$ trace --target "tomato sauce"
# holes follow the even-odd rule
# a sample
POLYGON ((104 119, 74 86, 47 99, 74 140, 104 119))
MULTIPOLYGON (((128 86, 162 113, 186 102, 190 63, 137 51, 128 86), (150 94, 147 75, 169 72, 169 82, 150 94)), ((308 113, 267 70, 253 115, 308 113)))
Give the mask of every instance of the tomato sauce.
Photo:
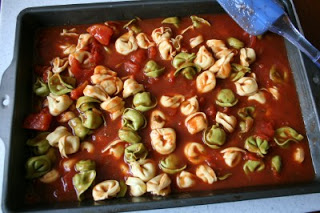
MULTIPOLYGON (((113 35, 110 40, 104 41, 112 54, 105 53, 100 43, 96 43, 97 58, 89 68, 79 68, 78 91, 74 91, 74 97, 82 96, 81 83, 90 81, 90 75, 95 65, 103 65, 117 72, 119 77, 133 75, 136 81, 144 85, 146 90, 159 100, 156 108, 168 115, 166 126, 174 129, 177 135, 176 148, 174 152, 187 166, 186 170, 194 174, 197 165, 190 164, 184 154, 184 146, 189 142, 198 142, 204 145, 206 149, 205 158, 208 165, 213 168, 218 177, 228 173, 232 174, 228 179, 211 184, 207 184, 198 179, 193 187, 186 189, 180 189, 176 184, 176 175, 169 175, 172 181, 171 185, 172 193, 178 193, 184 191, 202 191, 263 185, 288 184, 311 181, 314 177, 314 172, 294 81, 288 61, 284 42, 282 38, 272 33, 266 33, 261 39, 247 34, 228 15, 203 15, 202 17, 210 22, 211 26, 204 26, 194 31, 190 30, 182 38, 182 49, 197 53, 199 47, 191 49, 189 45, 189 39, 202 34, 205 41, 211 39, 219 39, 226 41, 228 37, 232 36, 244 42, 246 47, 253 47, 258 57, 251 67, 252 71, 256 76, 259 88, 268 88, 274 86, 279 87, 280 99, 276 101, 271 94, 266 93, 266 104, 260 104, 254 101, 247 101, 247 97, 236 96, 240 100, 236 106, 229 108, 224 108, 215 104, 217 93, 224 88, 229 88, 236 94, 235 84, 229 79, 217 79, 217 84, 213 92, 202 94, 197 92, 195 85, 195 79, 187 80, 182 75, 172 76, 175 70, 170 61, 162 60, 157 48, 152 47, 147 50, 140 49, 126 56, 117 53, 114 44, 117 36, 113 35), (239 127, 232 133, 227 133, 227 142, 219 149, 211 149, 203 144, 201 132, 194 135, 190 135, 184 124, 185 116, 181 114, 180 109, 172 109, 163 107, 159 102, 161 95, 181 94, 188 98, 197 95, 200 106, 200 111, 206 113, 209 127, 215 123, 215 115, 217 111, 229 113, 236 116, 239 108, 247 106, 254 106, 256 110, 253 127, 248 133, 239 133, 239 127), (234 146, 243 148, 245 139, 254 134, 269 138, 270 148, 267 155, 263 159, 252 153, 245 154, 240 164, 233 168, 227 166, 220 151, 225 148, 234 146), (274 130, 283 126, 290 126, 305 137, 300 143, 291 143, 288 148, 280 148, 273 140, 274 130), (153 59, 160 65, 165 67, 165 74, 158 78, 149 78, 143 74, 142 69, 149 58, 153 59), (243 172, 243 165, 246 159, 262 159, 265 163, 266 167, 263 171, 251 173, 247 175, 243 172), (269 77, 269 71, 274 65, 282 76, 287 73, 287 80, 281 84, 275 84, 269 77), (280 155, 282 159, 282 171, 276 176, 271 168, 270 162, 273 155, 280 155), (293 160, 293 152, 298 147, 302 147, 305 152, 305 160, 300 164, 293 160)), ((118 138, 118 131, 121 126, 121 117, 112 122, 108 114, 104 112, 105 124, 95 131, 93 135, 89 136, 84 140, 94 143, 94 155, 83 151, 70 155, 69 159, 84 160, 91 159, 95 161, 97 175, 95 183, 110 179, 124 180, 131 175, 123 169, 129 166, 123 159, 118 160, 110 155, 101 152, 108 144, 118 138)), ((75 173, 74 169, 68 172, 63 167, 63 162, 69 160, 61 157, 57 149, 58 160, 54 167, 61 174, 61 178, 49 185, 36 180, 32 181, 27 197, 31 197, 38 202, 74 201, 78 199, 72 184, 72 178, 75 173)), ((72 44, 77 44, 77 38, 58 36, 66 26, 41 29, 37 35, 36 56, 35 64, 39 66, 48 66, 54 57, 65 57, 59 46, 67 43, 72 44)), ((150 36, 154 29, 161 26, 168 26, 172 29, 174 37, 182 30, 193 24, 191 20, 187 17, 182 19, 178 29, 171 25, 161 24, 162 18, 139 21, 139 26, 143 32, 150 36)), ((152 149, 150 136, 151 128, 148 126, 138 132, 149 151, 148 158, 152 159, 157 163, 165 157, 152 149)), ((78 33, 86 33, 86 29, 91 25, 81 25, 77 26, 68 26, 69 29, 75 27, 78 33)), ((131 107, 132 97, 126 100, 126 107, 131 107)), ((148 121, 152 110, 144 113, 148 121)), ((58 122, 52 122, 51 130, 58 126, 58 122)), ((122 35, 127 30, 120 28, 118 34, 122 35)), ((84 195, 92 197, 89 189, 84 195)), ((238 56, 232 61, 238 63, 238 56)), ((127 22, 119 22, 120 26, 127 22)), ((159 167, 157 174, 161 173, 159 167)))

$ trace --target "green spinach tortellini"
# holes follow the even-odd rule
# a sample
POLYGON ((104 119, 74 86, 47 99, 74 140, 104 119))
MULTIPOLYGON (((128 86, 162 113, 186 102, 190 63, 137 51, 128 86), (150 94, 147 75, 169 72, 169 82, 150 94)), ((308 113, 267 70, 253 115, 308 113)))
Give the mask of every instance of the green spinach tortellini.
POLYGON ((103 121, 102 117, 99 111, 97 110, 89 110, 85 112, 81 114, 80 113, 80 117, 82 121, 83 126, 89 129, 95 129, 99 128, 103 121))
POLYGON ((82 160, 78 162, 77 162, 75 166, 76 171, 81 172, 92 170, 95 170, 96 166, 95 161, 89 160, 82 160))
POLYGON ((57 73, 53 75, 48 79, 48 84, 50 92, 56 95, 62 95, 71 92, 74 87, 72 85, 68 84, 69 82, 72 84, 74 84, 74 81, 70 78, 66 78, 62 79, 61 75, 57 73), (66 81, 69 81, 67 84, 66 81))
POLYGON ((47 139, 45 138, 47 137, 49 133, 48 132, 44 132, 37 135, 37 136, 27 141, 27 145, 31 147, 34 154, 37 155, 42 155, 46 153, 49 150, 50 146, 50 145, 47 139))
POLYGON ((290 141, 297 142, 298 142, 304 139, 303 135, 299 134, 297 131, 290 127, 286 126, 283 127, 279 128, 275 131, 275 132, 274 140, 278 145, 282 147, 286 147, 289 143, 290 141))
POLYGON ((193 63, 193 61, 196 57, 197 56, 193 53, 190 53, 192 54, 182 52, 175 56, 175 57, 172 62, 172 64, 176 69, 175 73, 173 74, 176 76, 180 73, 187 79, 191 80, 192 79, 196 76, 195 75, 201 71, 201 67, 193 63))
POLYGON ((172 154, 169 155, 169 156, 164 159, 160 161, 159 166, 163 172, 170 174, 174 174, 179 172, 185 169, 187 167, 186 163, 185 165, 181 165, 181 163, 179 159, 176 155, 172 154))
POLYGON ((155 62, 156 61, 151 60, 147 62, 144 68, 144 74, 149 77, 155 78, 159 77, 164 73, 165 69, 165 67, 162 67, 155 62))
POLYGON ((26 168, 26 178, 28 179, 32 179, 40 177, 49 172, 52 168, 52 159, 47 155, 42 155, 40 156, 35 156, 28 159, 25 166, 26 168))
POLYGON ((212 125, 211 128, 208 128, 204 131, 203 136, 203 142, 211 148, 213 149, 217 149, 219 148, 225 143, 226 139, 226 135, 225 131, 221 128, 220 128, 218 124, 216 125, 212 125))
POLYGON ((265 164, 262 161, 258 160, 249 160, 244 164, 243 169, 247 175, 250 172, 256 172, 261 171, 265 168, 265 164))
POLYGON ((82 195, 92 184, 95 179, 96 175, 96 171, 94 170, 89 170, 87 171, 83 171, 78 173, 73 176, 72 181, 77 194, 78 199, 80 202, 83 198, 82 195))
POLYGON ((139 143, 141 141, 141 137, 139 135, 136 131, 132 129, 127 127, 122 127, 124 128, 119 129, 118 134, 119 138, 123 141, 125 141, 132 144, 139 143))
POLYGON ((90 129, 89 129, 83 125, 83 124, 80 118, 78 117, 71 119, 68 123, 70 127, 73 131, 74 135, 78 136, 80 139, 84 139, 86 136, 90 131, 90 129))
POLYGON ((258 155, 262 157, 266 154, 270 146, 268 141, 258 136, 251 136, 246 139, 244 147, 249 151, 258 155))
POLYGON ((133 144, 125 148, 125 152, 124 154, 126 162, 130 162, 137 161, 141 159, 145 159, 148 154, 148 152, 144 144, 140 143, 135 143, 137 144, 133 144))
POLYGON ((272 156, 271 165, 272 170, 276 172, 277 173, 279 173, 281 171, 282 165, 282 161, 280 156, 278 155, 277 155, 273 157, 272 156))
POLYGON ((38 80, 34 83, 33 88, 33 92, 37 95, 43 97, 45 97, 49 95, 50 91, 48 85, 45 83, 39 78, 36 79, 38 80))
POLYGON ((157 106, 157 100, 153 97, 151 96, 150 92, 141 92, 143 93, 139 93, 135 94, 135 95, 133 99, 133 104, 135 109, 143 112, 147 111, 157 106))
POLYGON ((145 127, 147 124, 146 118, 145 118, 143 114, 136 110, 134 109, 128 108, 124 110, 122 118, 122 125, 123 127, 127 127, 132 129, 136 131, 140 129, 145 127))
POLYGON ((238 103, 238 99, 237 99, 232 91, 233 90, 227 89, 223 89, 218 93, 217 97, 216 104, 222 107, 231 107, 237 104, 238 103))

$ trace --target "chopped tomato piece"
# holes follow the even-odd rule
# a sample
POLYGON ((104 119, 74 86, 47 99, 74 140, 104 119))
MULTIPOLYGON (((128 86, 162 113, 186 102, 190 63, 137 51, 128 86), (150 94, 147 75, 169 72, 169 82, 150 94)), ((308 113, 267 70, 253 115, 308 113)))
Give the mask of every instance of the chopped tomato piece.
POLYGON ((275 133, 273 121, 263 121, 258 123, 257 122, 256 128, 256 132, 257 136, 259 136, 264 139, 266 139, 268 140, 274 136, 274 131, 275 133))
POLYGON ((70 95, 71 99, 76 100, 83 95, 83 91, 88 84, 88 81, 86 81, 80 85, 76 88, 71 91, 70 95))
POLYGON ((148 58, 153 59, 155 59, 157 54, 157 48, 154 46, 152 46, 148 48, 148 58))
POLYGON ((147 58, 145 50, 141 49, 139 49, 136 51, 132 54, 131 53, 130 60, 133 62, 139 64, 143 63, 146 59, 147 58))
POLYGON ((138 73, 140 70, 140 65, 135 63, 131 61, 128 61, 124 63, 124 68, 126 72, 133 74, 138 73))
POLYGON ((102 63, 104 59, 102 45, 95 41, 94 40, 91 44, 91 54, 90 61, 94 67, 97 65, 102 63))
POLYGON ((31 114, 25 119, 23 126, 23 128, 36 130, 43 131, 47 131, 49 128, 51 123, 52 117, 53 116, 49 113, 48 108, 44 108, 41 112, 37 113, 31 114))
POLYGON ((87 33, 88 32, 97 40, 102 44, 104 45, 108 45, 110 41, 111 37, 113 34, 113 30, 109 27, 105 25, 99 24, 94 24, 96 25, 91 26, 87 29, 87 33))
POLYGON ((211 105, 205 109, 205 114, 210 118, 215 119, 216 113, 216 109, 214 105, 213 104, 211 105))

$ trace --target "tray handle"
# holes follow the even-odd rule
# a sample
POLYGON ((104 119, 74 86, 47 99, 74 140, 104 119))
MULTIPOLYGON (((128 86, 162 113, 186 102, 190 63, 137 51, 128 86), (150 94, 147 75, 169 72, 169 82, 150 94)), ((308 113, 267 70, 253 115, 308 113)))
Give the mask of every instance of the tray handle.
POLYGON ((11 127, 7 124, 11 123, 13 107, 14 105, 14 79, 15 75, 14 71, 15 67, 14 66, 15 62, 13 61, 12 61, 8 68, 7 68, 3 74, 0 86, 0 137, 2 140, 6 150, 8 147, 10 133, 9 128, 11 127))

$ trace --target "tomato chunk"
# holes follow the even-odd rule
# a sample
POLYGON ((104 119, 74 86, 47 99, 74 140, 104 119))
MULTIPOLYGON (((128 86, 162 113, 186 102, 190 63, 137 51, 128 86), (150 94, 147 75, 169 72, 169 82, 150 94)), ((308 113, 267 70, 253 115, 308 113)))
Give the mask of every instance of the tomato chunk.
POLYGON ((273 137, 274 135, 275 130, 274 129, 274 122, 272 121, 264 121, 257 123, 256 128, 256 134, 262 138, 267 140, 273 137))
POLYGON ((152 46, 148 48, 148 58, 153 59, 155 59, 157 54, 157 48, 154 46, 152 46))
POLYGON ((76 100, 83 95, 83 91, 88 84, 88 81, 86 81, 80 85, 76 88, 71 91, 70 95, 71 99, 76 100))
POLYGON ((113 34, 113 30, 109 27, 105 25, 100 24, 96 24, 92 26, 90 26, 87 30, 87 32, 91 34, 94 38, 102 44, 104 45, 108 45, 110 41, 111 37, 113 34))
POLYGON ((43 131, 47 131, 49 128, 51 123, 52 117, 52 116, 49 112, 48 108, 44 108, 41 112, 37 113, 31 114, 25 119, 23 126, 23 128, 36 130, 43 131))
POLYGON ((138 73, 140 69, 140 65, 135 63, 131 61, 128 61, 124 63, 124 68, 126 72, 133 74, 138 73))
POLYGON ((133 62, 139 64, 143 63, 146 59, 147 58, 146 53, 146 51, 142 49, 138 49, 138 50, 131 54, 130 59, 133 62))

